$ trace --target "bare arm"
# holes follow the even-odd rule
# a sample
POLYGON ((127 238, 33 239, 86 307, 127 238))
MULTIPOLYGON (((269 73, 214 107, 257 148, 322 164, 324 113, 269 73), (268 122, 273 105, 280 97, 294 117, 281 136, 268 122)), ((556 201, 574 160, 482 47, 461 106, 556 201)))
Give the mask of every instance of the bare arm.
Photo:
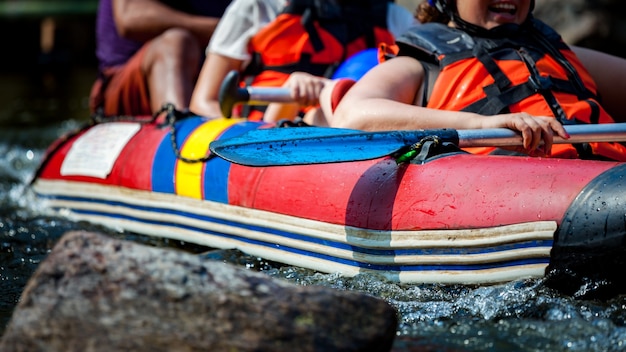
POLYGON ((431 109, 419 106, 418 95, 423 82, 424 70, 419 62, 409 57, 398 57, 377 66, 371 70, 356 83, 345 95, 338 106, 330 122, 331 126, 369 130, 388 130, 442 128, 481 128, 481 122, 476 114, 464 113, 431 109))
POLYGON ((621 122, 626 121, 626 98, 624 94, 626 91, 626 60, 622 58, 614 56, 594 50, 578 47, 571 47, 588 70, 596 82, 603 106, 616 121, 621 122))
POLYGON ((154 0, 113 0, 113 12, 118 32, 121 36, 142 42, 154 38, 166 30, 175 27, 187 29, 196 36, 202 45, 206 45, 217 25, 219 18, 194 15, 189 14, 173 9, 162 3, 154 0))
POLYGON ((243 61, 231 58, 214 53, 209 53, 203 64, 200 74, 193 91, 190 103, 190 110, 197 114, 209 117, 219 117, 222 115, 219 104, 219 92, 222 82, 228 73, 232 70, 241 71, 243 61))
POLYGON ((466 129, 493 128, 507 128, 521 132, 524 140, 524 147, 528 152, 535 151, 542 141, 546 143, 539 152, 550 153, 553 135, 556 134, 564 138, 569 137, 559 122, 551 117, 540 116, 536 117, 525 113, 521 113, 487 116, 464 112, 432 109, 420 106, 419 95, 424 77, 424 71, 420 63, 410 57, 397 57, 381 64, 372 69, 357 82, 346 94, 337 107, 334 114, 329 117, 329 124, 334 127, 338 127, 369 130, 399 130, 445 128, 466 129))
POLYGON ((305 72, 293 72, 281 87, 288 88, 295 103, 273 103, 269 105, 264 115, 264 121, 271 122, 275 122, 281 119, 288 119, 293 120, 299 113, 301 107, 306 107, 315 106, 319 104, 320 93, 325 84, 331 80, 323 77, 315 76, 305 72))

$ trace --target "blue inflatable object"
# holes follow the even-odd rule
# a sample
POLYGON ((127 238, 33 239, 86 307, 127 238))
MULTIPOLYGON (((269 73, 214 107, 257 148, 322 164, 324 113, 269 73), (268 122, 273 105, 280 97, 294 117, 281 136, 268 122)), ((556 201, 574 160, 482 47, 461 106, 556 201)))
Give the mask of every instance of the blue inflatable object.
POLYGON ((346 78, 350 78, 354 80, 357 80, 362 77, 365 73, 378 64, 378 48, 371 48, 362 51, 350 57, 340 65, 333 75, 332 79, 346 78))

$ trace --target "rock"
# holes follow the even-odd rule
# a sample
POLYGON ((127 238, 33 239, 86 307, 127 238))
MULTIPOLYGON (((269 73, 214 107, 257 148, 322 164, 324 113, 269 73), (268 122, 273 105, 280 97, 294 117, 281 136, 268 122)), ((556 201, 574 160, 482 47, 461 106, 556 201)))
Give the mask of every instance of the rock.
POLYGON ((584 0, 570 0, 566 1, 546 0, 539 0, 536 4, 536 8, 534 12, 535 17, 539 18, 551 26, 560 33, 566 43, 575 44, 593 35, 605 36, 608 31, 607 22, 603 13, 596 9, 592 9, 584 0))
POLYGON ((261 274, 175 250, 155 248, 88 232, 69 232, 62 237, 31 278, 24 291, 0 343, 0 350, 6 351, 212 351, 387 351, 391 349, 396 330, 397 318, 395 310, 383 300, 360 293, 315 286, 299 286, 261 274))
POLYGON ((548 24, 560 33, 566 43, 571 44, 575 44, 580 43, 589 38, 602 38, 608 36, 610 23, 606 14, 601 8, 596 7, 584 0, 537 0, 534 16, 540 19, 548 24))
POLYGON ((550 25, 560 33, 566 43, 598 50, 621 57, 626 57, 626 16, 621 10, 624 2, 617 0, 536 0, 535 16, 550 25))

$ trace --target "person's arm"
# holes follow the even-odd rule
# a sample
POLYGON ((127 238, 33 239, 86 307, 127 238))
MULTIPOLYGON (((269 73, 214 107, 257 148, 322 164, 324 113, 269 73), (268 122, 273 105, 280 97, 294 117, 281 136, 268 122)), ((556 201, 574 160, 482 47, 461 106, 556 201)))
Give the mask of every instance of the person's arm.
POLYGON ((278 1, 246 0, 233 0, 224 13, 207 49, 207 56, 205 60, 191 98, 190 110, 198 114, 210 117, 217 117, 222 115, 219 106, 218 96, 222 82, 229 71, 234 70, 242 72, 246 63, 252 58, 248 48, 249 40, 264 26, 275 18, 280 9, 278 1))
POLYGON ((171 8, 161 2, 154 0, 113 0, 112 4, 114 16, 118 33, 123 37, 142 42, 149 40, 159 35, 166 30, 175 27, 187 29, 196 36, 202 45, 207 45, 219 21, 219 18, 188 14, 171 8))
POLYGON ((571 47, 596 82, 602 105, 617 122, 626 122, 626 100, 623 93, 626 92, 626 60, 622 58, 614 56, 594 50, 578 47, 571 47))
POLYGON ((190 110, 195 113, 203 116, 212 117, 222 117, 218 99, 221 83, 228 73, 232 70, 241 71, 242 60, 235 59, 215 53, 209 53, 203 65, 191 97, 190 106, 190 110))
POLYGON ((361 78, 345 95, 332 115, 328 117, 330 126, 375 131, 452 128, 459 129, 508 128, 522 133, 525 148, 527 152, 535 151, 541 142, 545 141, 545 146, 538 151, 548 153, 551 148, 553 135, 557 134, 563 138, 570 138, 562 126, 554 117, 532 116, 526 113, 518 113, 488 116, 465 112, 440 110, 422 107, 419 100, 424 74, 424 70, 419 62, 409 57, 398 57, 377 65, 361 78))
POLYGON ((294 103, 273 103, 269 105, 264 115, 264 121, 269 122, 275 122, 281 119, 287 119, 292 120, 299 114, 301 107, 310 107, 319 105, 320 93, 325 84, 331 80, 323 77, 319 77, 305 72, 293 72, 281 87, 289 88, 294 103))
POLYGON ((418 98, 424 75, 424 70, 417 60, 407 57, 398 57, 382 63, 373 68, 361 78, 343 97, 329 122, 332 127, 349 128, 374 131, 379 130, 393 130, 439 128, 445 127, 456 128, 481 128, 476 118, 470 115, 465 118, 459 118, 459 114, 455 112, 447 112, 423 108, 418 98))

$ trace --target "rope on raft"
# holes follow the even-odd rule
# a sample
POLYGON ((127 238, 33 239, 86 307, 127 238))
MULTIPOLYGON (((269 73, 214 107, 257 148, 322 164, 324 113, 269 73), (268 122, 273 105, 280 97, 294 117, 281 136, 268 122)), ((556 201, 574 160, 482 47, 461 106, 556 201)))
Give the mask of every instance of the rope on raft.
POLYGON ((216 156, 214 154, 210 154, 204 157, 192 159, 183 157, 176 136, 176 121, 192 116, 196 115, 187 109, 181 111, 176 109, 173 103, 164 103, 162 107, 149 118, 124 115, 116 116, 104 116, 100 110, 91 116, 92 124, 96 124, 110 122, 134 122, 142 124, 147 124, 156 122, 158 118, 161 114, 166 113, 164 122, 160 127, 170 127, 170 132, 169 132, 172 149, 177 159, 187 163, 194 163, 205 162, 216 156))

